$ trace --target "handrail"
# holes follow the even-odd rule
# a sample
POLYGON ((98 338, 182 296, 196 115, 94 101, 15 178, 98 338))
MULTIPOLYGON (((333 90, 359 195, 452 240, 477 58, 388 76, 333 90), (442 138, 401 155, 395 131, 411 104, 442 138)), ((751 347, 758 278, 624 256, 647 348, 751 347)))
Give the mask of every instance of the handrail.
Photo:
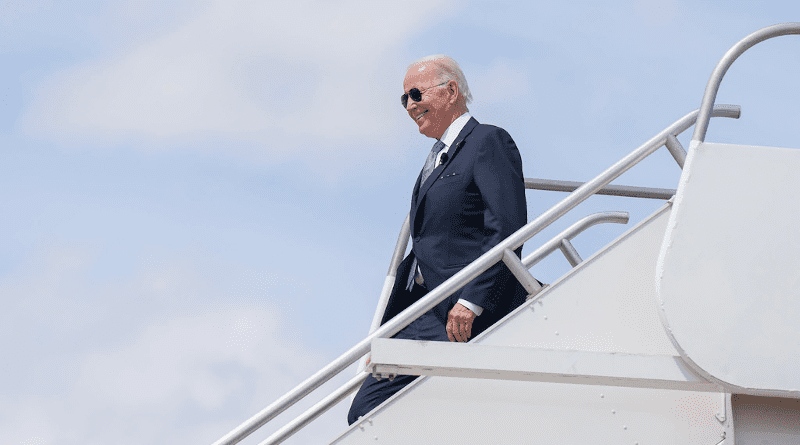
MULTIPOLYGON (((384 315, 392 289, 396 279, 396 271, 407 248, 408 241, 410 237, 410 215, 406 215, 394 250, 387 275, 384 282, 369 332, 373 332, 379 327, 384 315)), ((675 189, 666 189, 628 186, 618 186, 608 185, 596 193, 598 194, 659 199, 668 199, 675 194, 675 189)), ((579 182, 550 180, 535 178, 524 178, 525 188, 554 191, 573 191, 583 183, 579 182)), ((366 370, 366 355, 359 363, 356 375, 366 370)), ((576 234, 595 224, 607 221, 598 221, 579 230, 576 234)))
MULTIPOLYGON (((410 234, 410 215, 407 215, 402 226, 392 257, 387 275, 384 282, 369 332, 371 334, 379 327, 385 312, 391 292, 396 279, 396 271, 406 250, 410 234)), ((357 374, 361 372, 366 368, 366 358, 359 363, 357 374)))
MULTIPOLYGON (((370 373, 362 369, 357 372, 355 377, 273 434, 258 445, 274 445, 282 442, 335 405, 351 393, 357 390, 370 373)), ((628 220, 628 212, 599 212, 585 217, 575 223, 568 229, 560 233, 546 245, 562 240, 571 239, 594 225, 605 223, 615 223, 626 224, 628 220)), ((525 268, 523 273, 533 279, 525 268)), ((520 279, 519 275, 509 266, 516 277, 520 279)), ((515 255, 511 254, 516 261, 521 261, 515 255)), ((551 251, 543 256, 553 252, 551 251)))
MULTIPOLYGON (((654 188, 646 187, 619 185, 608 185, 597 191, 596 195, 605 195, 642 198, 655 199, 669 199, 676 193, 675 189, 654 188)), ((572 192, 584 183, 574 181, 554 180, 537 178, 524 178, 526 189, 533 189, 551 191, 572 192)))
MULTIPOLYGON (((284 411, 360 358, 370 350, 372 340, 379 337, 390 337, 479 275, 502 259, 505 249, 514 250, 586 199, 665 144, 668 135, 677 135, 691 126, 697 118, 698 110, 689 113, 662 131, 596 177, 578 188, 564 199, 527 224, 474 261, 399 314, 381 326, 343 354, 280 398, 246 421, 217 441, 214 445, 229 445, 237 443, 284 411)), ((720 105, 714 107, 712 116, 739 118, 740 110, 738 106, 720 105)))
POLYGON ((529 269, 543 259, 560 247, 561 240, 565 239, 570 240, 590 227, 602 223, 616 223, 625 224, 629 221, 629 216, 627 212, 604 212, 590 215, 583 218, 555 236, 549 241, 531 253, 521 260, 525 268, 529 269))
POLYGON ((774 37, 791 34, 800 34, 800 23, 790 23, 778 24, 766 27, 752 33, 738 42, 727 51, 715 67, 706 86, 699 110, 700 110, 690 146, 690 149, 700 143, 704 142, 716 96, 722 79, 731 65, 740 55, 753 46, 763 41, 774 37))
MULTIPOLYGON (((590 227, 602 223, 610 223, 627 224, 629 217, 628 212, 599 212, 583 218, 551 239, 545 246, 561 244, 563 253, 574 268, 581 260, 579 255, 568 241, 590 227)), ((528 299, 535 297, 544 287, 529 273, 530 266, 526 266, 511 250, 505 250, 503 254, 503 261, 512 273, 528 293, 528 299)), ((555 249, 545 252, 542 258, 552 253, 555 249)))
POLYGON ((362 371, 349 381, 325 398, 310 408, 294 420, 283 427, 264 440, 258 445, 269 445, 281 443, 339 402, 360 387, 369 375, 367 371, 362 371))
POLYGON ((384 280, 380 298, 378 298, 378 308, 375 312, 375 316, 372 317, 372 324, 369 329, 370 334, 374 332, 380 326, 383 319, 383 315, 386 310, 386 305, 389 301, 389 296, 392 292, 392 288, 397 272, 397 266, 399 266, 408 245, 408 239, 411 234, 411 215, 406 215, 406 218, 400 231, 400 235, 397 236, 397 243, 394 247, 394 251, 392 254, 392 260, 389 264, 389 271, 386 275, 386 280, 384 280))

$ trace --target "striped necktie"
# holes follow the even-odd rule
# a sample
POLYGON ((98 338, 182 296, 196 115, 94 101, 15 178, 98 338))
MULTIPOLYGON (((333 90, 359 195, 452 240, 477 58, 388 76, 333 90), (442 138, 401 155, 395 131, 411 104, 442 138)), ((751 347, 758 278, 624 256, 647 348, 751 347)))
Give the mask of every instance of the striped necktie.
POLYGON ((433 146, 427 158, 422 171, 422 175, 420 184, 420 188, 422 186, 435 168, 435 162, 438 155, 441 150, 445 148, 445 144, 441 141, 437 141, 433 146))
MULTIPOLYGON (((433 145, 425 163, 421 174, 420 189, 435 168, 435 163, 440 151, 445 148, 445 144, 439 140, 433 145)), ((420 275, 420 282, 421 280, 421 275, 418 270, 416 257, 412 263, 409 273, 406 289, 410 292, 413 287, 413 281, 417 275, 420 275)))

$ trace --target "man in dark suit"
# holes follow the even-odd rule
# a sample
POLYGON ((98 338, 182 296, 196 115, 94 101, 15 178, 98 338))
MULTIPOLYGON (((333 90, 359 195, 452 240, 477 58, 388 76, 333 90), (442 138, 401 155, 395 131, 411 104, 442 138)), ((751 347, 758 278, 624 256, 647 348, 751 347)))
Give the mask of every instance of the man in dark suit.
MULTIPOLYGON (((471 96, 465 77, 455 60, 442 55, 424 57, 410 65, 404 80, 402 104, 423 135, 437 140, 414 187, 410 212, 412 251, 398 267, 395 284, 382 322, 386 322, 528 222, 520 153, 510 135, 501 128, 480 124, 469 113, 467 106, 471 96)), ((526 292, 501 261, 396 334, 394 338, 464 342, 483 331, 525 301, 526 292)), ((369 376, 354 399, 348 418, 350 425, 412 381, 415 376, 398 376, 392 381, 385 379, 379 381, 369 376)))

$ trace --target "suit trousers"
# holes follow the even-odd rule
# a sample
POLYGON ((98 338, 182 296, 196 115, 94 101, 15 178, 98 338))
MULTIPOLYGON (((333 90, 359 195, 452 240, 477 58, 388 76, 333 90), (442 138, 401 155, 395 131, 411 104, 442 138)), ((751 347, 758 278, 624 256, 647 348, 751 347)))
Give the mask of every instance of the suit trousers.
MULTIPOLYGON (((370 375, 361 386, 354 399, 348 414, 348 423, 352 424, 416 379, 418 376, 397 375, 392 381, 386 378, 378 380, 370 375)), ((430 310, 415 320, 396 334, 391 338, 439 341, 449 341, 446 331, 446 327, 434 313, 430 310)), ((411 291, 414 302, 428 293, 425 288, 415 283, 411 291)))

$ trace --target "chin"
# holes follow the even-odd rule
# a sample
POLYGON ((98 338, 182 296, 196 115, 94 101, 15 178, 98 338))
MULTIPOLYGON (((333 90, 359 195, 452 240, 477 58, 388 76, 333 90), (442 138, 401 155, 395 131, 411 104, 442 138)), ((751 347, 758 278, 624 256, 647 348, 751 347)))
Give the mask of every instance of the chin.
POLYGON ((429 127, 421 126, 419 128, 419 132, 425 136, 427 137, 434 138, 436 138, 435 137, 431 135, 432 131, 429 127))

